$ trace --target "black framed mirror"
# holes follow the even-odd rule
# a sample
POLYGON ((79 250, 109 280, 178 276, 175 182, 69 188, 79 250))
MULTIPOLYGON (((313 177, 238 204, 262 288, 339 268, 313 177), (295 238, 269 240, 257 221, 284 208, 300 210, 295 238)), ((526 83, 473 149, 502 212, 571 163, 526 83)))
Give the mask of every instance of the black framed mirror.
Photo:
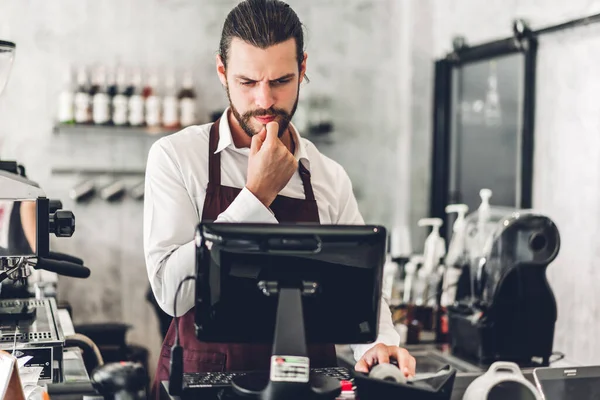
POLYGON ((435 68, 433 139, 430 216, 441 218, 445 221, 442 231, 446 237, 452 222, 446 215, 445 207, 450 204, 463 203, 469 205, 469 213, 480 205, 479 191, 483 188, 491 189, 493 194, 491 201, 493 205, 530 209, 532 200, 533 156, 533 130, 535 83, 536 38, 531 37, 511 38, 472 47, 463 44, 455 45, 455 50, 443 59, 436 61, 435 68))

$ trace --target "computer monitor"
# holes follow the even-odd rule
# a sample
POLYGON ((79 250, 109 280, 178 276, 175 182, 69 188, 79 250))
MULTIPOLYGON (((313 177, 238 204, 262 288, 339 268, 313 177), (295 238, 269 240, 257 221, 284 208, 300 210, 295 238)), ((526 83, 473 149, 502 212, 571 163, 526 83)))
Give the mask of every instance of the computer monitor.
MULTIPOLYGON (((380 226, 244 224, 204 223, 199 225, 196 234, 197 263, 195 320, 198 339, 207 342, 256 343, 273 343, 273 360, 280 356, 306 357, 306 343, 371 343, 377 338, 383 264, 385 260, 386 230, 380 226)), ((334 389, 339 392, 339 383, 319 377, 309 383, 308 358, 304 370, 288 371, 290 379, 275 374, 273 361, 270 375, 234 379, 233 386, 239 394, 254 394, 266 399, 282 398, 330 398, 334 389)))

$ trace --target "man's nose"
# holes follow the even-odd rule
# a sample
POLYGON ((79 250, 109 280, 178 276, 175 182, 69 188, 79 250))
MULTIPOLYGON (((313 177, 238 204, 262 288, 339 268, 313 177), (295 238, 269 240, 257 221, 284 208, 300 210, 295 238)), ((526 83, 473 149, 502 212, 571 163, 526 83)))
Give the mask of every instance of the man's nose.
POLYGON ((263 83, 261 82, 258 86, 256 96, 255 98, 256 106, 262 109, 266 110, 272 107, 275 103, 275 99, 273 95, 272 90, 269 83, 263 83))

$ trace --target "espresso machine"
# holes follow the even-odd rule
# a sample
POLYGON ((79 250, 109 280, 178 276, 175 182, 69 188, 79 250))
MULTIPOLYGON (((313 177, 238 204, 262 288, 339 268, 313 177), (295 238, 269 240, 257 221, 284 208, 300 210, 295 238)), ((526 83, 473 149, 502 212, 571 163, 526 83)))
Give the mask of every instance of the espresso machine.
MULTIPOLYGON (((3 241, 0 247, 0 283, 24 283, 34 269, 51 271, 61 275, 86 279, 91 274, 81 259, 65 254, 50 251, 49 245, 51 233, 57 237, 71 237, 75 229, 75 218, 72 212, 64 210, 60 201, 48 199, 44 192, 36 182, 27 179, 24 167, 15 161, 0 160, 0 212, 27 204, 32 212, 28 221, 23 221, 18 212, 16 220, 4 214, 4 219, 0 218, 0 225, 8 239, 3 241), (25 224, 28 228, 29 236, 23 233, 25 224), (22 240, 11 240, 18 235, 22 240), (13 229, 13 225, 20 229, 13 229)), ((0 298, 0 350, 11 352, 17 357, 26 356, 31 357, 26 366, 43 368, 39 380, 47 382, 60 382, 63 377, 63 350, 65 339, 58 317, 56 300, 41 297, 0 298)), ((0 94, 4 88, 9 75, 16 48, 14 43, 0 40, 0 94)))
POLYGON ((476 364, 485 366, 497 361, 512 361, 522 367, 547 366, 552 353, 555 324, 557 317, 557 307, 554 295, 546 277, 546 268, 557 256, 560 246, 560 237, 557 227, 550 218, 530 210, 520 210, 496 207, 485 208, 485 215, 481 215, 481 209, 467 217, 463 225, 464 251, 459 265, 449 266, 463 269, 456 286, 456 300, 447 307, 448 315, 450 346, 453 354, 476 364))

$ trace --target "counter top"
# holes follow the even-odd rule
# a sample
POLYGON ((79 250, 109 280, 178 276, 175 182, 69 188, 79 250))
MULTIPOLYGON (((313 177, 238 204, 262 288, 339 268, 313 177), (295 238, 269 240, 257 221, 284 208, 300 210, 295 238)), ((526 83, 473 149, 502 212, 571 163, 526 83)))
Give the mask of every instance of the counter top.
MULTIPOLYGON (((416 345, 406 346, 406 348, 417 360, 417 374, 435 372, 445 365, 450 365, 457 370, 457 374, 454 383, 451 400, 461 400, 467 388, 473 380, 487 371, 487 367, 481 367, 468 362, 451 355, 446 346, 430 344, 416 345)), ((354 367, 354 361, 353 354, 349 346, 336 346, 339 365, 350 369, 354 367)), ((161 399, 170 400, 184 400, 186 397, 173 397, 168 394, 168 382, 164 381, 161 386, 161 399)), ((524 368, 522 371, 525 378, 534 384, 533 372, 533 368, 524 368)), ((552 366, 559 367, 563 367, 576 366, 567 359, 563 359, 552 364, 552 366)))

